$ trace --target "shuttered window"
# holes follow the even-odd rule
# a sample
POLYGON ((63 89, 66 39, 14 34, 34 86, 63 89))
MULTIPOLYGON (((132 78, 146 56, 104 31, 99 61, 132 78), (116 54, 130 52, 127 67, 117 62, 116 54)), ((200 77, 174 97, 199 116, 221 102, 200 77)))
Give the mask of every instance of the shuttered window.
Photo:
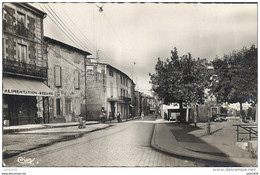
POLYGON ((57 116, 61 116, 61 99, 56 99, 56 114, 57 116))
POLYGON ((27 57, 27 46, 22 44, 19 44, 18 42, 17 48, 18 62, 28 63, 26 62, 28 62, 27 57))
POLYGON ((59 66, 55 66, 54 69, 55 82, 55 86, 57 87, 61 87, 62 86, 61 75, 61 67, 59 66))
POLYGON ((80 75, 78 70, 75 70, 74 75, 74 83, 75 89, 80 89, 80 75))

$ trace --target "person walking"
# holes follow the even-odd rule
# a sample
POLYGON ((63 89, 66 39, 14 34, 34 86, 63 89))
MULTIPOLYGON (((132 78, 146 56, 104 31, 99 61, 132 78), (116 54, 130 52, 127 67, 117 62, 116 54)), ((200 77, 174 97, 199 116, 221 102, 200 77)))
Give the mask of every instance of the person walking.
POLYGON ((117 117, 118 123, 122 122, 121 118, 121 114, 118 110, 117 115, 117 117))
POLYGON ((144 118, 144 113, 142 111, 141 117, 143 121, 144 118))

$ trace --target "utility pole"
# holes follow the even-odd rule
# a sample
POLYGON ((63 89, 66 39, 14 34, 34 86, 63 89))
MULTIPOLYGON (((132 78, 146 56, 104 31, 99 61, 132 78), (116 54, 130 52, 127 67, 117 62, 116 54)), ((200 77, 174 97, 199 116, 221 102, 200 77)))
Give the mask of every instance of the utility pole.
POLYGON ((131 78, 134 82, 134 64, 135 66, 136 62, 130 62, 132 63, 131 67, 132 66, 131 74, 131 78))
POLYGON ((97 50, 96 52, 97 64, 99 61, 99 50, 97 50))
POLYGON ((212 102, 212 97, 213 99, 212 95, 210 96, 211 100, 209 103, 208 108, 207 106, 208 111, 207 109, 208 113, 208 120, 207 133, 209 136, 211 134, 211 130, 210 121, 211 110, 212 102))

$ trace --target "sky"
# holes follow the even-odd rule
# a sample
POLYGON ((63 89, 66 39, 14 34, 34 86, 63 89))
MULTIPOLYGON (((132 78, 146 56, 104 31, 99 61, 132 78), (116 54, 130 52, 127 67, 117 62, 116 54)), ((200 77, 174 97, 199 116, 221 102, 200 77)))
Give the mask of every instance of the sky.
POLYGON ((233 51, 238 50, 245 46, 249 47, 253 44, 257 45, 257 4, 217 4, 209 3, 205 4, 193 3, 32 3, 30 4, 47 13, 47 17, 44 20, 44 35, 74 46, 91 53, 93 58, 99 57, 99 61, 107 63, 126 73, 136 84, 136 89, 142 92, 148 93, 151 88, 149 73, 154 73, 155 65, 159 57, 163 60, 170 57, 170 53, 173 48, 177 46, 179 56, 189 53, 195 58, 205 58, 212 61, 216 56, 220 57, 233 51), (60 28, 65 29, 64 23, 74 40, 69 39, 60 28), (98 11, 102 5, 103 11, 98 11), (62 25, 64 26, 59 28, 57 25, 62 25), (58 20, 63 21, 58 24, 58 20), (51 19, 55 20, 55 24, 51 19))

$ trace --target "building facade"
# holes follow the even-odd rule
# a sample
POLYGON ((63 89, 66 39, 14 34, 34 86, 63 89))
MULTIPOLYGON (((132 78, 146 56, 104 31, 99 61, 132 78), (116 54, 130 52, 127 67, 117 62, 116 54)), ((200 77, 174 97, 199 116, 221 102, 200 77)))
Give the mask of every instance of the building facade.
POLYGON ((87 120, 98 120, 101 113, 101 111, 105 111, 107 118, 112 117, 110 118, 115 118, 117 112, 120 112, 123 119, 127 119, 131 116, 134 116, 134 89, 135 85, 131 79, 124 73, 110 65, 101 63, 97 63, 91 62, 87 67, 87 120))
POLYGON ((16 125, 46 122, 47 118, 47 113, 46 108, 48 100, 48 97, 53 95, 51 89, 46 86, 47 74, 47 61, 43 56, 43 20, 47 14, 33 7, 26 3, 3 3, 3 26, 2 45, 3 79, 3 119, 5 125, 16 125))
POLYGON ((142 110, 142 97, 141 92, 137 91, 134 91, 135 101, 134 106, 135 116, 141 116, 142 110))
POLYGON ((158 114, 160 110, 160 104, 159 100, 155 97, 151 96, 148 96, 147 99, 147 103, 150 109, 150 113, 154 114, 158 114))
POLYGON ((77 121, 80 114, 86 119, 86 71, 85 67, 87 60, 87 56, 91 54, 87 52, 66 44, 56 40, 48 37, 44 37, 45 44, 46 42, 48 47, 45 47, 44 57, 48 62, 48 85, 54 92, 54 96, 49 98, 49 105, 50 123, 63 122, 73 122, 77 121))

